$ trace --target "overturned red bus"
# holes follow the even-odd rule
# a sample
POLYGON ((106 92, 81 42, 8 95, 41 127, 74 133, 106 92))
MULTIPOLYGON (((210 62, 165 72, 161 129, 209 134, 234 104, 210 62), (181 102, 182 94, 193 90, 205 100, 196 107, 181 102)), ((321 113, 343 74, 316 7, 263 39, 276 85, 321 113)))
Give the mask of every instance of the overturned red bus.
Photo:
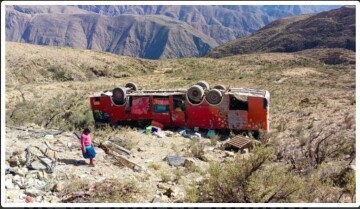
POLYGON ((245 88, 226 88, 222 85, 218 85, 210 89, 208 84, 204 81, 200 81, 196 84, 187 89, 163 90, 139 90, 134 83, 129 83, 122 87, 117 87, 110 91, 105 91, 91 97, 90 102, 93 113, 94 119, 97 124, 102 123, 109 123, 113 125, 135 123, 155 123, 165 127, 181 127, 205 129, 226 130, 251 131, 257 133, 261 130, 265 132, 269 132, 269 104, 270 96, 269 91, 245 88))

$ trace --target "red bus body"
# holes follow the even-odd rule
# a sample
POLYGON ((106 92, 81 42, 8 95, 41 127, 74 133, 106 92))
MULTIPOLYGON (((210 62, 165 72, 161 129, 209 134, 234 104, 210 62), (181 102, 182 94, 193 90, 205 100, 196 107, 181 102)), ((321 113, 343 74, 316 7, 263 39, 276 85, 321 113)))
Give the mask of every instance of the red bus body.
POLYGON ((269 132, 269 105, 270 95, 268 91, 262 90, 239 88, 230 88, 223 94, 221 103, 215 105, 209 104, 205 98, 198 104, 192 104, 189 100, 186 94, 186 90, 166 90, 140 91, 129 93, 126 97, 126 102, 121 105, 116 105, 113 101, 111 92, 104 92, 94 96, 90 97, 90 102, 94 115, 95 122, 102 123, 110 122, 113 126, 123 122, 136 121, 155 121, 161 124, 165 127, 182 127, 206 129, 228 129, 233 130, 256 131, 261 130, 265 132, 269 132), (178 100, 183 101, 182 109, 175 104, 178 100), (156 109, 161 106, 164 109, 156 109))

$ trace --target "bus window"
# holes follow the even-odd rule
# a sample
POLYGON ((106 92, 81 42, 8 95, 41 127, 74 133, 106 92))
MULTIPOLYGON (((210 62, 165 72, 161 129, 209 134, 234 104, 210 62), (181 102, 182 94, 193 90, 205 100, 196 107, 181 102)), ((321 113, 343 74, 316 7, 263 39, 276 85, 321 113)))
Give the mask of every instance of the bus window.
POLYGON ((154 105, 154 112, 157 113, 169 112, 170 108, 169 107, 169 98, 167 97, 154 97, 153 103, 154 105))
POLYGON ((246 110, 247 112, 248 108, 248 103, 247 98, 248 97, 244 96, 240 98, 240 97, 238 98, 232 95, 230 95, 230 108, 228 109, 233 110, 246 110))

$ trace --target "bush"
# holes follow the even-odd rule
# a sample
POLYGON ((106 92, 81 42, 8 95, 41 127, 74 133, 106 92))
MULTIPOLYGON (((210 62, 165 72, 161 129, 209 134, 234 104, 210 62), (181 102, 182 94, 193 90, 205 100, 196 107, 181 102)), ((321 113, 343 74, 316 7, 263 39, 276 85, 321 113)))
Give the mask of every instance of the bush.
POLYGON ((136 201, 134 197, 134 194, 140 193, 140 189, 134 181, 120 181, 117 179, 107 179, 100 182, 93 183, 84 180, 82 181, 71 182, 71 183, 65 190, 61 192, 58 196, 62 198, 62 202, 69 203, 79 203, 102 202, 108 202, 112 203, 119 202, 127 203, 136 201))
POLYGON ((296 182, 298 181, 292 174, 280 166, 267 166, 269 161, 273 156, 273 149, 263 146, 256 146, 253 150, 252 155, 247 159, 239 159, 240 157, 233 162, 229 162, 221 164, 217 163, 211 164, 209 171, 210 177, 207 184, 201 189, 205 195, 200 197, 201 201, 205 199, 210 199, 214 202, 237 202, 241 203, 258 202, 288 202, 292 196, 298 189, 296 182))

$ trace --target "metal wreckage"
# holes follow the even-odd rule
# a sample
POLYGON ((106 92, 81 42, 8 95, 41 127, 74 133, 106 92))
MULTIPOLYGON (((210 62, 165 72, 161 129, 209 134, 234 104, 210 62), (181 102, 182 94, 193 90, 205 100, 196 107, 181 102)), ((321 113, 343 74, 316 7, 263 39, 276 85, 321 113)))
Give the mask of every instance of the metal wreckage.
POLYGON ((112 90, 104 91, 90 97, 90 102, 96 124, 110 123, 112 125, 135 124, 151 124, 160 128, 169 127, 180 127, 206 129, 221 130, 232 130, 250 132, 256 137, 260 131, 269 132, 269 106, 270 94, 268 91, 248 88, 226 88, 222 85, 217 85, 210 89, 208 82, 200 81, 187 89, 149 90, 138 89, 137 85, 131 82, 126 84, 125 87, 117 87, 112 90))

